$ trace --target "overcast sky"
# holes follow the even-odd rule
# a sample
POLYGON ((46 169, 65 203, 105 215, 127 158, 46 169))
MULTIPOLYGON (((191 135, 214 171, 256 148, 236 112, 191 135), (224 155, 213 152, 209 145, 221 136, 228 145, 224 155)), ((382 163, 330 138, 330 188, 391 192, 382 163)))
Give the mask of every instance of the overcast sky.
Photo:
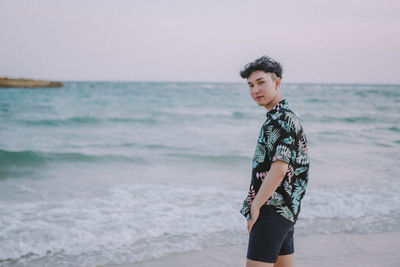
POLYGON ((284 82, 365 83, 400 83, 400 0, 319 0, 267 1, 203 0, 199 1, 159 0, 113 0, 33 0, 24 1, 14 0, 0 0, 0 76, 21 77, 60 80, 113 80, 148 81, 241 81, 238 72, 244 64, 262 55, 268 55, 280 61, 284 67, 284 82))

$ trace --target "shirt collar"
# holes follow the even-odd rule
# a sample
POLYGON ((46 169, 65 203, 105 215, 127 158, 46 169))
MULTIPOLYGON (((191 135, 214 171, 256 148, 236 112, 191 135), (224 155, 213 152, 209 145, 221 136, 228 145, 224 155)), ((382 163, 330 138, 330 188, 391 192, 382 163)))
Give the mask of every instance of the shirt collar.
POLYGON ((268 118, 272 118, 273 114, 277 113, 281 108, 289 109, 288 104, 286 99, 281 100, 280 102, 276 103, 274 107, 266 113, 266 117, 268 118))

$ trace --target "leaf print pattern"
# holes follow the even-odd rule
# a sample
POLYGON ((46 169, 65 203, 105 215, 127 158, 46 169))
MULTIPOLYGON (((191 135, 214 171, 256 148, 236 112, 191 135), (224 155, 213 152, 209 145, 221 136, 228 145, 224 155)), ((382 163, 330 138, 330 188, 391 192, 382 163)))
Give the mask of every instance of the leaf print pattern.
POLYGON ((301 126, 295 114, 291 112, 287 112, 286 114, 285 112, 285 118, 287 119, 288 123, 295 132, 297 134, 301 130, 301 126))
POLYGON ((296 168, 295 172, 295 176, 297 176, 302 173, 306 171, 308 171, 308 167, 302 167, 300 168, 296 168))
POLYGON ((248 195, 247 200, 250 205, 253 201, 255 197, 256 193, 253 185, 251 185, 248 195))
POLYGON ((262 182, 264 180, 267 174, 267 172, 260 172, 262 173, 257 172, 256 174, 256 178, 261 180, 262 182))
POLYGON ((278 145, 276 149, 276 152, 272 160, 272 162, 275 162, 277 160, 281 160, 286 162, 289 163, 291 159, 291 151, 287 146, 283 145, 278 145))
POLYGON ((263 162, 265 158, 266 152, 266 151, 265 147, 261 144, 257 142, 256 148, 254 156, 253 161, 259 162, 263 162))
POLYGON ((307 153, 306 137, 305 136, 303 132, 300 139, 300 142, 303 153, 307 153))
POLYGON ((284 188, 286 193, 290 196, 292 195, 292 186, 288 180, 284 180, 284 188))
POLYGON ((258 139, 258 143, 262 143, 261 144, 265 143, 264 134, 264 130, 265 129, 261 128, 258 139))
POLYGON ((301 198, 302 198, 305 191, 306 190, 307 182, 306 180, 299 179, 294 182, 295 189, 292 194, 292 207, 295 214, 297 213, 300 205, 301 198))
POLYGON ((284 203, 284 199, 283 196, 276 192, 274 192, 270 199, 270 205, 275 206, 280 206, 284 203))
POLYGON ((247 198, 246 198, 243 203, 243 206, 241 210, 240 209, 240 213, 244 215, 247 220, 248 220, 252 219, 250 217, 250 203, 249 203, 247 198))
POLYGON ((286 144, 290 145, 293 144, 293 140, 294 141, 292 137, 293 136, 290 136, 286 138, 281 141, 285 144, 286 144))
POLYGON ((268 126, 265 132, 267 138, 266 139, 266 148, 270 153, 273 149, 273 146, 280 136, 280 132, 279 128, 275 128, 272 126, 268 126))
POLYGON ((283 216, 284 217, 290 220, 291 221, 295 220, 294 219, 292 211, 286 206, 282 206, 277 208, 277 212, 283 216))
POLYGON ((288 177, 288 181, 290 184, 294 175, 294 169, 292 165, 290 163, 288 166, 287 177, 288 177))
POLYGON ((307 155, 302 151, 299 153, 298 154, 298 155, 296 159, 296 163, 301 165, 305 165, 309 163, 307 155))
POLYGON ((277 160, 282 160, 288 162, 288 168, 284 178, 276 190, 264 205, 272 205, 277 212, 287 219, 295 223, 300 211, 301 201, 304 196, 308 182, 309 160, 307 146, 307 139, 297 117, 289 107, 285 99, 284 99, 267 112, 267 119, 261 127, 253 159, 252 170, 252 174, 249 191, 247 196, 243 202, 243 206, 240 212, 244 215, 247 220, 250 220, 250 208, 253 201, 273 162, 277 160))
POLYGON ((287 132, 290 132, 291 130, 291 126, 286 121, 282 120, 277 120, 277 122, 281 127, 281 128, 287 132))

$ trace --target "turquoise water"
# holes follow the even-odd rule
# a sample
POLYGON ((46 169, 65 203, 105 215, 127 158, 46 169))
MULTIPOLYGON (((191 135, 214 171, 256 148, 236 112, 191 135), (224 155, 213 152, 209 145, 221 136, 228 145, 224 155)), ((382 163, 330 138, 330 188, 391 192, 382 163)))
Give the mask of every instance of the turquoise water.
MULTIPOLYGON (((63 88, 39 89, 0 89, 0 266, 92 266, 98 264, 134 262, 158 257, 173 252, 201 249, 213 245, 247 243, 246 222, 239 212, 249 184, 251 161, 259 128, 265 119, 265 109, 258 107, 251 101, 245 83, 144 83, 122 82, 66 82, 63 88)), ((296 234, 347 232, 365 233, 400 231, 400 199, 398 195, 400 180, 400 85, 283 84, 282 91, 290 105, 300 118, 308 138, 311 158, 310 183, 296 229, 296 234)))

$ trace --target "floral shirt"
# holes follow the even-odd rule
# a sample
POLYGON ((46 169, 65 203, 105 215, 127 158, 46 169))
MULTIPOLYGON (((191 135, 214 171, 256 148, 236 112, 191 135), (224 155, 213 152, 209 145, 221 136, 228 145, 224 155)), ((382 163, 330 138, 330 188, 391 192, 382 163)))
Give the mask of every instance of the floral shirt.
POLYGON ((252 176, 248 195, 243 203, 243 207, 240 212, 245 216, 247 220, 250 220, 250 206, 255 197, 273 162, 280 160, 284 161, 288 163, 288 169, 282 181, 272 196, 263 204, 273 206, 276 211, 284 217, 295 223, 300 211, 300 203, 304 195, 307 186, 308 178, 309 162, 307 150, 307 140, 302 128, 297 117, 289 107, 285 98, 278 103, 266 114, 267 118, 261 128, 258 139, 252 163, 252 176))

